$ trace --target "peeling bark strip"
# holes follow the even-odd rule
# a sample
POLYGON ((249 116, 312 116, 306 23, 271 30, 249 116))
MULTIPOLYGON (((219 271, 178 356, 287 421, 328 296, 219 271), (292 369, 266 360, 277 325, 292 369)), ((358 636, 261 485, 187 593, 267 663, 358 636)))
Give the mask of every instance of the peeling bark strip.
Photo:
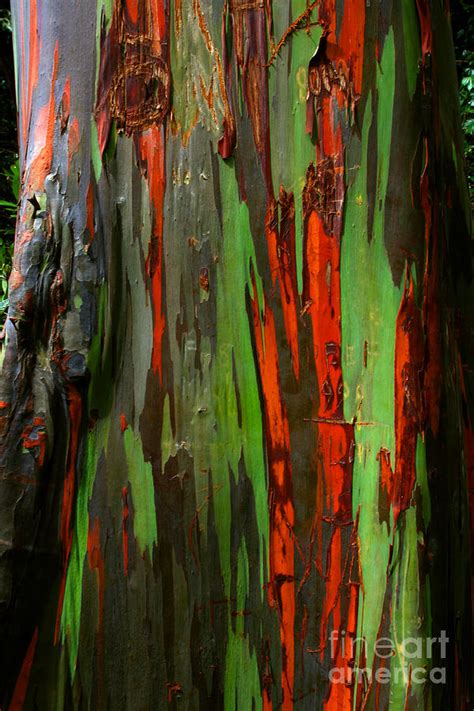
POLYGON ((101 51, 97 92, 96 118, 99 136, 99 144, 103 150, 107 142, 111 121, 114 120, 116 129, 131 134, 162 122, 169 110, 170 105, 171 81, 169 71, 168 47, 165 6, 156 0, 147 1, 140 10, 135 0, 131 0, 123 4, 115 3, 110 28, 101 41, 101 51))
POLYGON ((270 579, 268 583, 270 606, 276 608, 280 623, 280 632, 282 656, 282 670, 281 685, 283 694, 282 701, 283 708, 289 708, 292 704, 294 680, 294 649, 295 597, 294 554, 293 530, 294 526, 294 512, 289 431, 286 409, 282 399, 274 317, 267 305, 263 304, 263 324, 261 323, 258 310, 258 299, 254 283, 254 297, 252 302, 256 342, 266 417, 266 429, 269 472, 270 555, 270 579))
POLYGON ((308 72, 308 102, 307 125, 310 133, 316 135, 316 166, 312 162, 307 171, 302 198, 304 222, 304 260, 303 299, 309 306, 308 312, 311 318, 316 379, 319 394, 318 417, 318 488, 314 521, 317 541, 315 563, 324 577, 325 590, 323 595, 319 645, 321 664, 328 658, 328 642, 331 638, 330 662, 346 682, 342 684, 331 684, 324 699, 324 709, 353 709, 355 685, 350 682, 356 650, 341 643, 347 633, 350 640, 357 633, 357 604, 358 582, 353 580, 353 571, 358 567, 357 550, 352 543, 358 532, 353 517, 352 493, 354 449, 354 429, 351 423, 344 423, 344 388, 341 355, 341 299, 340 256, 345 192, 343 135, 349 126, 350 105, 347 72, 351 59, 341 45, 337 70, 331 58, 334 52, 330 41, 335 20, 334 11, 323 4, 320 8, 320 17, 327 34, 323 36, 315 58, 310 62, 308 72), (308 120, 315 123, 308 127, 308 120))
POLYGON ((416 457, 417 437, 423 430, 423 418, 422 391, 420 377, 423 370, 423 347, 421 313, 415 301, 415 289, 412 277, 409 273, 397 318, 395 349, 395 427, 396 449, 395 453, 396 469, 394 480, 394 489, 391 494, 394 517, 394 524, 396 524, 400 511, 410 508, 416 477, 416 457))
POLYGON ((470 638, 469 501, 474 499, 470 316, 466 307, 473 300, 468 213, 448 16, 442 6, 418 0, 401 4, 354 2, 162 0, 84 1, 66 10, 57 0, 14 0, 22 184, 8 320, 2 345, 0 520, 0 706, 11 709, 298 709, 470 709, 470 638), (392 641, 396 654, 380 657, 377 641, 392 641), (448 637, 447 653, 426 642, 448 637), (415 658, 406 644, 420 639, 422 649, 415 658))

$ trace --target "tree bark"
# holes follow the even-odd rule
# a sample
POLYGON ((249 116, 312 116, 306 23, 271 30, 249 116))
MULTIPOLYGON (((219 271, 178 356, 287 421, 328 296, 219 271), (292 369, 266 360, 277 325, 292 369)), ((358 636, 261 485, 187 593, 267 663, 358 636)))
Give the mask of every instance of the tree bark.
POLYGON ((0 481, 1 698, 5 709, 343 709, 470 709, 470 647, 471 611, 469 495, 474 489, 470 370, 472 307, 470 223, 448 6, 436 0, 369 1, 121 0, 65 4, 55 0, 13 0, 22 185, 2 359, 2 475, 0 481))

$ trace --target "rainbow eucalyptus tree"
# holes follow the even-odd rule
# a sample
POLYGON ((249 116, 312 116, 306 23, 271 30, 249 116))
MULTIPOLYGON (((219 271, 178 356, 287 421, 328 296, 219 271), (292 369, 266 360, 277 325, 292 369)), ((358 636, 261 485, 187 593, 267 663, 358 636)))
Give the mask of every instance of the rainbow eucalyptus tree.
POLYGON ((9 315, 2 346, 0 533, 1 702, 4 709, 310 709, 470 709, 470 525, 468 516, 474 446, 469 407, 469 310, 472 305, 469 223, 449 9, 441 0, 319 0, 86 0, 68 5, 54 0, 13 0, 21 182, 9 315))

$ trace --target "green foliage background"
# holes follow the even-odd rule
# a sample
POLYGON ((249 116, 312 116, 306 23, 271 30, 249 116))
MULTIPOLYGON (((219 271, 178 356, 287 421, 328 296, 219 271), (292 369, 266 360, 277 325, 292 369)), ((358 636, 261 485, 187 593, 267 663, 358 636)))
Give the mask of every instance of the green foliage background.
POLYGON ((474 34, 474 5, 471 0, 455 0, 451 6, 452 21, 458 74, 460 108, 465 140, 465 152, 466 170, 471 200, 471 205, 474 205, 474 46, 473 42, 474 34))
POLYGON ((8 303, 7 293, 8 287, 7 282, 11 269, 17 203, 20 185, 20 181, 17 148, 17 129, 15 95, 14 73, 10 15, 9 9, 1 7, 0 12, 0 46, 2 50, 0 56, 0 328, 3 323, 8 303))

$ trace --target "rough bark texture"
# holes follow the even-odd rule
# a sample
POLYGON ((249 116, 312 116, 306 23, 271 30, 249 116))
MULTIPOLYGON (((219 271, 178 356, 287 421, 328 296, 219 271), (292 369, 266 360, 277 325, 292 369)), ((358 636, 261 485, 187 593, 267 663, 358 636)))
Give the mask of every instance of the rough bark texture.
POLYGON ((1 698, 5 709, 293 709, 470 709, 470 531, 468 498, 473 489, 474 438, 469 411, 469 310, 472 306, 469 224, 448 6, 437 0, 320 0, 105 0, 62 3, 57 0, 13 0, 22 181, 9 314, 2 352, 2 470, 0 485, 1 698), (414 662, 403 640, 441 636, 443 629, 449 639, 446 659, 437 644, 414 662), (446 683, 419 683, 412 670, 446 666, 446 683), (384 660, 373 649, 380 637, 395 641, 395 654, 384 660), (368 678, 383 666, 392 676, 387 684, 368 678), (338 668, 348 683, 329 683, 332 668, 338 668))

